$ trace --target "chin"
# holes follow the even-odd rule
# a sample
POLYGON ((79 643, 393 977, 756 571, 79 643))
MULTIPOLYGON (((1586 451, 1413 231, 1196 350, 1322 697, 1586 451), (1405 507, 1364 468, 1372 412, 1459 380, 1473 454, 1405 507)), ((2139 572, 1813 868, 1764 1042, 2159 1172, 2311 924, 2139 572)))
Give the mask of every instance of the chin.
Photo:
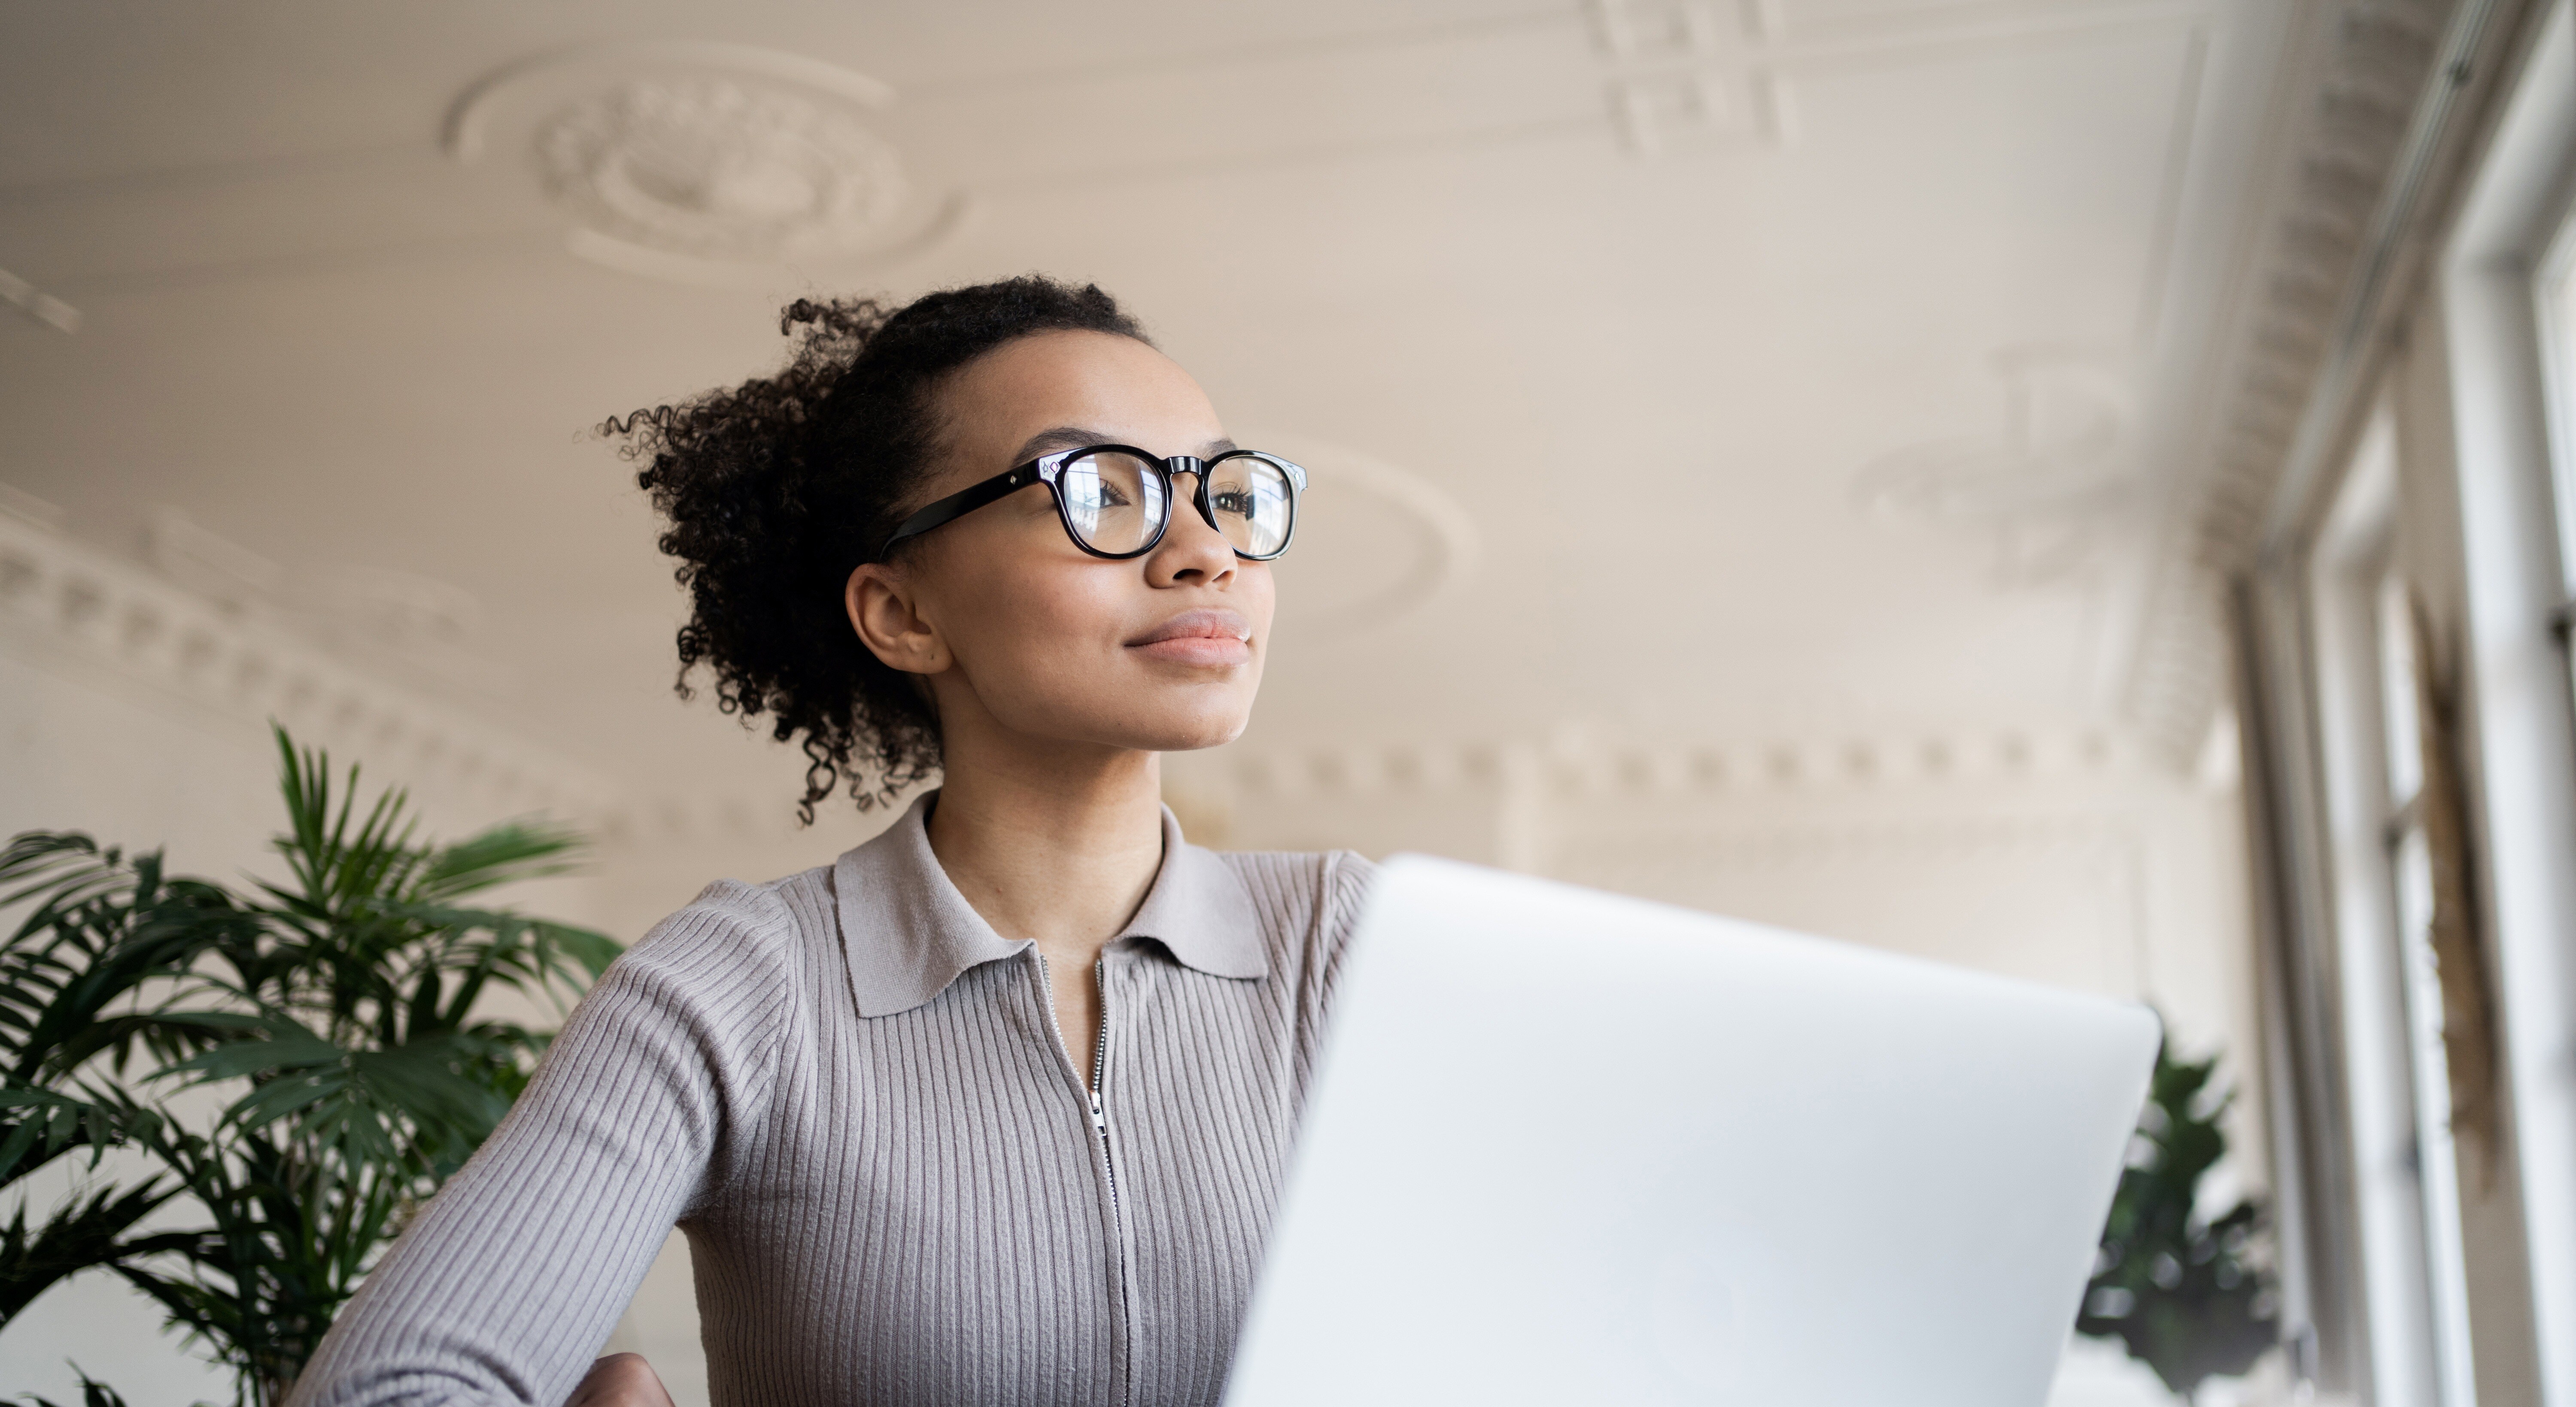
POLYGON ((1236 718, 1228 720, 1154 730, 1154 740, 1142 744, 1143 750, 1162 752, 1180 752, 1200 750, 1231 743, 1242 734, 1249 719, 1236 718))
POLYGON ((1177 709, 1158 717, 1138 719, 1131 708, 1119 731, 1123 744, 1143 751, 1180 752, 1200 750, 1230 743, 1242 734, 1249 722, 1249 707, 1216 711, 1177 709))
POLYGON ((1258 675, 1229 678, 1181 680, 1147 678, 1095 683, 1073 698, 1058 696, 1042 711, 1070 734, 1127 749, 1156 752, 1185 752, 1221 746, 1237 739, 1247 728, 1256 696, 1258 675))

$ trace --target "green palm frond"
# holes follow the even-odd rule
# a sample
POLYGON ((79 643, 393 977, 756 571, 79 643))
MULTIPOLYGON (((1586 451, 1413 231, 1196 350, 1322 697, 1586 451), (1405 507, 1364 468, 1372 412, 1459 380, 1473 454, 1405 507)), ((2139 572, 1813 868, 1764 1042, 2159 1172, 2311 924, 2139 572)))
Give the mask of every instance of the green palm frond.
POLYGON ((2183 1061, 2160 1048, 2145 1110, 2104 1231, 2098 1262, 2076 1325, 2079 1333, 2118 1339, 2177 1394, 2187 1394, 2210 1376, 2241 1374, 2278 1341, 2273 1274, 2258 1257, 2255 1242, 2267 1219, 2262 1205, 2247 1199, 2215 1218, 2204 1218, 2198 1209, 2200 1182, 2227 1152, 2222 1121, 2234 1095, 2215 1086, 2217 1060, 2183 1061))
MULTIPOLYGON (((76 1363, 72 1365, 81 1386, 82 1394, 80 1407, 127 1407, 125 1399, 105 1383, 93 1379, 76 1363)), ((59 1407, 59 1405, 35 1393, 23 1393, 17 1400, 26 1403, 30 1407, 59 1407)), ((196 1407, 207 1407, 201 1403, 196 1407)))
POLYGON ((416 902, 439 903, 510 883, 565 874, 576 868, 585 846, 580 837, 568 829, 532 822, 505 823, 429 854, 408 894, 416 902))
POLYGON ((566 872, 582 850, 573 832, 538 822, 509 822, 445 847, 424 842, 399 788, 361 798, 357 768, 335 774, 326 755, 276 733, 287 825, 274 844, 286 878, 238 890, 165 874, 158 853, 130 854, 75 833, 27 833, 0 850, 0 911, 25 910, 0 946, 0 1188, 20 1187, 27 1171, 74 1150, 131 1145, 164 1171, 140 1184, 89 1191, 33 1224, 23 1195, 0 1236, 0 1325, 63 1275, 99 1268, 123 1276, 238 1374, 244 1404, 275 1404, 328 1323, 402 1223, 484 1140, 523 1088, 552 1032, 474 1016, 483 998, 501 989, 569 1004, 621 951, 606 935, 461 901, 503 885, 566 872), (232 1096, 210 1125, 184 1128, 134 1096, 218 1086, 232 1096), (171 1204, 201 1206, 207 1226, 140 1235, 140 1219, 171 1204))
MULTIPOLYGON (((23 1198, 0 1229, 0 1323, 6 1322, 59 1280, 93 1267, 176 1248, 177 1241, 130 1235, 139 1222, 184 1190, 180 1184, 155 1176, 138 1185, 109 1185, 59 1205, 43 1223, 31 1227, 23 1198)), ((108 1148, 152 1139, 163 1128, 164 1117, 118 1091, 80 1085, 69 1091, 11 1085, 0 1091, 0 1185, 14 1182, 61 1155, 86 1147, 93 1169, 108 1148)))
POLYGON ((34 940, 48 946, 58 941, 65 914, 77 912, 132 888, 137 878, 118 850, 101 850, 89 836, 77 833, 30 832, 14 837, 0 855, 0 909, 13 908, 34 898, 41 902, 11 933, 6 948, 13 953, 34 940))
POLYGON ((139 1222, 184 1190, 177 1182, 156 1178, 136 1186, 110 1186, 69 1202, 31 1232, 23 1202, 0 1228, 0 1318, 12 1317, 61 1279, 94 1267, 177 1248, 188 1238, 133 1238, 128 1235, 139 1222))
POLYGON ((0 1185, 6 1185, 74 1148, 89 1148, 93 1168, 106 1149, 127 1142, 141 1124, 161 1116, 118 1095, 85 1088, 77 1094, 30 1086, 0 1086, 0 1185))

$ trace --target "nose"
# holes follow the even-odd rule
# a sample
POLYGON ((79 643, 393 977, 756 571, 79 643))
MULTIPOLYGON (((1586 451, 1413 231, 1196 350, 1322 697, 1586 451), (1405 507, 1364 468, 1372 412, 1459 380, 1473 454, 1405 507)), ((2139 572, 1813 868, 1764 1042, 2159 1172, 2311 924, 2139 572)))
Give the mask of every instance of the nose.
POLYGON ((1145 560, 1148 583, 1157 587, 1183 585, 1214 585, 1229 582, 1239 563, 1232 546, 1198 510, 1196 504, 1202 476, 1185 471, 1173 476, 1171 517, 1163 538, 1145 560))

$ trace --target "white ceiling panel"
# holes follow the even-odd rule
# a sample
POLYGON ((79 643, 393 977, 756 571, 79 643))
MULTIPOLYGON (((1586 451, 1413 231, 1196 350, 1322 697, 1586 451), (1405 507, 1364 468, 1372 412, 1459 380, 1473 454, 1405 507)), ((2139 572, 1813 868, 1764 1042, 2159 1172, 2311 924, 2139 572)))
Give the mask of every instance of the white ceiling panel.
MULTIPOLYGON (((1274 739, 1530 736, 1578 719, 1665 731, 2106 712, 2169 464, 2159 464, 2246 222, 2245 178, 2282 16, 2271 4, 1903 4, 1882 0, 1686 5, 939 6, 854 14, 785 6, 462 5, 387 11, 248 0, 176 13, 145 5, 40 6, 0 63, 0 264, 81 310, 80 331, 0 322, 0 481, 65 509, 69 532, 128 551, 165 508, 279 565, 272 611, 317 620, 364 568, 471 598, 470 631, 408 668, 457 699, 592 762, 728 777, 745 765, 730 723, 667 696, 677 600, 628 469, 588 429, 601 418, 774 365, 778 302, 814 288, 905 294, 1034 268, 1103 282, 1140 313, 1239 426, 1321 450, 1313 532, 1280 573, 1289 600, 1258 732, 1274 739), (806 138, 854 123, 901 164, 901 189, 865 229, 804 220, 796 184, 696 188, 687 163, 603 114, 713 85, 803 105, 806 138), (616 156, 728 219, 780 200, 784 235, 846 241, 783 261, 732 256, 652 214, 612 229, 549 195, 543 145, 584 101, 616 156), (462 161, 441 130, 476 91, 484 146, 462 161)), ((871 179, 857 156, 819 181, 871 179)))

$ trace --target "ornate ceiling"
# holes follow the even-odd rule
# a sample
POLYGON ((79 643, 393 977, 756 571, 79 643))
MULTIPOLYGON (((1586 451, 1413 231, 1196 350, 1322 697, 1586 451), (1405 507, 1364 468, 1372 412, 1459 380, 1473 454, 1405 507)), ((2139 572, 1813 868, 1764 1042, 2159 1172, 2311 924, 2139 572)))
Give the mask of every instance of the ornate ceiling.
POLYGON ((2135 727, 2186 749, 2214 700, 2216 638, 2197 590, 2264 414, 2315 340, 2300 311, 2328 295, 2373 158, 2437 7, 2268 0, 1630 0, 1073 9, 1017 1, 831 12, 781 4, 459 5, 390 12, 257 0, 187 10, 113 1, 32 12, 0 66, 0 296, 27 316, 0 316, 0 482, 31 515, 193 588, 596 773, 682 790, 795 770, 667 693, 676 599, 627 469, 589 429, 605 416, 759 371, 777 358, 776 304, 813 289, 910 292, 1032 268, 1103 282, 1139 311, 1239 428, 1319 471, 1310 532, 1281 574, 1288 601, 1254 746, 1508 742, 1578 728, 1678 747, 1769 737, 1899 737, 1970 726, 2135 727))

